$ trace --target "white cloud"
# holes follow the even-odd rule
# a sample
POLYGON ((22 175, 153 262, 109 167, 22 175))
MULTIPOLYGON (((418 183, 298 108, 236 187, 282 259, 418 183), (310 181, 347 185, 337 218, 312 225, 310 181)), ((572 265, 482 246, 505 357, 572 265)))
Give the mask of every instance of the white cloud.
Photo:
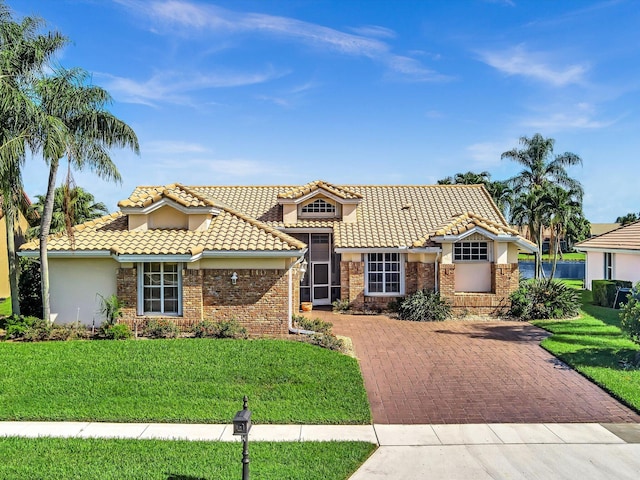
POLYGON ((595 107, 587 103, 579 103, 575 105, 569 105, 561 107, 555 107, 546 112, 542 112, 533 117, 524 119, 521 123, 525 126, 545 131, 555 131, 571 129, 596 129, 605 128, 614 124, 618 120, 597 120, 595 107))
POLYGON ((488 51, 480 52, 481 60, 487 64, 508 75, 517 75, 531 78, 556 87, 583 83, 585 75, 589 69, 587 65, 581 64, 574 64, 562 66, 554 66, 550 65, 549 55, 544 53, 527 51, 524 46, 519 45, 510 49, 502 51, 488 51))
POLYGON ((193 91, 216 88, 235 87, 263 83, 282 76, 288 72, 277 72, 269 68, 266 72, 246 73, 229 72, 225 73, 205 74, 190 72, 162 72, 152 75, 149 79, 142 81, 101 73, 95 75, 105 79, 105 88, 112 93, 115 98, 123 102, 144 104, 152 106, 161 103, 170 103, 188 105, 192 103, 187 93, 193 91))
POLYGON ((151 141, 143 144, 141 147, 143 154, 161 154, 172 155, 181 154, 202 153, 207 151, 208 149, 201 144, 178 141, 164 140, 166 141, 151 141))
POLYGON ((178 0, 158 0, 147 2, 136 0, 115 0, 119 3, 144 15, 157 23, 179 28, 184 33, 206 33, 210 34, 253 33, 285 38, 311 46, 348 55, 365 57, 382 64, 394 72, 414 81, 442 81, 445 77, 423 66, 415 59, 395 54, 391 50, 390 46, 378 37, 391 38, 393 32, 383 27, 371 26, 359 30, 360 34, 351 34, 320 25, 291 18, 258 13, 246 13, 233 11, 209 4, 201 4, 178 0))
POLYGON ((350 30, 357 34, 369 37, 386 38, 396 38, 396 33, 392 30, 385 27, 374 25, 365 25, 367 26, 355 27, 350 28, 350 30))
POLYGON ((506 151, 512 148, 513 142, 495 143, 497 142, 480 142, 468 146, 466 149, 476 168, 479 167, 486 168, 499 165, 501 162, 501 154, 506 151))

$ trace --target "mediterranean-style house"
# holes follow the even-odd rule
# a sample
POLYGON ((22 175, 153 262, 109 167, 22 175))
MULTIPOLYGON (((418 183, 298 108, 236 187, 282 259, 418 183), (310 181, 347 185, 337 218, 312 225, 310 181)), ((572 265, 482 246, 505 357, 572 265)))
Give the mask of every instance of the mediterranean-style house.
MULTIPOLYGON (((97 296, 116 294, 126 304, 123 320, 132 326, 150 316, 170 317, 183 329, 203 319, 237 318, 253 335, 286 335, 291 327, 291 317, 302 301, 325 306, 338 299, 348 301, 354 310, 384 310, 391 301, 422 289, 434 289, 451 302, 456 313, 492 314, 507 306, 509 294, 518 287, 519 276, 517 258, 518 250, 535 251, 535 246, 510 228, 483 185, 384 186, 335 185, 319 180, 300 186, 141 186, 119 204, 120 211, 75 227, 71 239, 64 232, 51 236, 48 243, 52 311, 59 321, 99 322, 97 296)), ((22 246, 21 255, 38 256, 37 241, 22 246)))
POLYGON ((633 223, 619 227, 595 237, 586 240, 575 245, 575 249, 586 253, 586 273, 585 286, 590 289, 593 280, 623 280, 630 281, 634 284, 640 280, 640 220, 633 223))

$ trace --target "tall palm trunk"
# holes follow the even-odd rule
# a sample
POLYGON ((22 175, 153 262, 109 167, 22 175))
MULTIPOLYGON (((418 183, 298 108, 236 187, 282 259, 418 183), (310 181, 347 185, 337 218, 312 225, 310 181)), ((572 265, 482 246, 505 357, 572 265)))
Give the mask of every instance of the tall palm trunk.
POLYGON ((9 273, 10 293, 11 297, 12 313, 14 315, 20 315, 20 307, 18 283, 19 269, 18 263, 16 257, 14 223, 14 214, 11 202, 5 202, 4 209, 5 217, 7 249, 9 273))
POLYGON ((49 273, 47 249, 47 237, 49 233, 53 213, 54 201, 54 197, 56 178, 59 160, 51 160, 50 167, 49 178, 43 213, 41 220, 40 237, 40 247, 41 278, 42 290, 43 318, 46 322, 50 321, 51 312, 50 307, 50 290, 49 273))
POLYGON ((553 248, 552 267, 550 277, 551 281, 554 277, 556 272, 558 255, 559 245, 559 227, 556 226, 551 228, 551 234, 553 238, 553 248))

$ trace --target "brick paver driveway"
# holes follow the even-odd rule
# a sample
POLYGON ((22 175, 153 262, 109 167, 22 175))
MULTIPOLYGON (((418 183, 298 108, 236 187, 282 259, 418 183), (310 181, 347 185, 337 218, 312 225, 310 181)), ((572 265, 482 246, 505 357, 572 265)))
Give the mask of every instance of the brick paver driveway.
POLYGON ((539 342, 547 335, 545 331, 521 322, 495 321, 490 322, 456 321, 418 323, 393 320, 383 316, 352 316, 313 311, 313 316, 320 316, 333 323, 335 333, 351 337, 362 371, 375 423, 433 424, 486 423, 596 422, 603 423, 640 422, 640 416, 618 402, 602 390, 565 365, 540 347, 539 342))

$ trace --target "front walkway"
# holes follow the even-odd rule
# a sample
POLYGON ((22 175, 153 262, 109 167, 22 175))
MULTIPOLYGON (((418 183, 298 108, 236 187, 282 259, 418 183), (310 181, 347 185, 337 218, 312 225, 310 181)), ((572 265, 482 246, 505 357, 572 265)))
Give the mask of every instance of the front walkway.
POLYGON ((387 424, 556 423, 596 422, 609 423, 640 422, 640 416, 614 399, 601 389, 558 360, 538 345, 548 333, 525 322, 499 321, 480 321, 408 322, 391 319, 385 316, 340 315, 325 311, 314 311, 307 314, 334 323, 333 333, 351 337, 359 361, 372 411, 374 423, 387 424))

